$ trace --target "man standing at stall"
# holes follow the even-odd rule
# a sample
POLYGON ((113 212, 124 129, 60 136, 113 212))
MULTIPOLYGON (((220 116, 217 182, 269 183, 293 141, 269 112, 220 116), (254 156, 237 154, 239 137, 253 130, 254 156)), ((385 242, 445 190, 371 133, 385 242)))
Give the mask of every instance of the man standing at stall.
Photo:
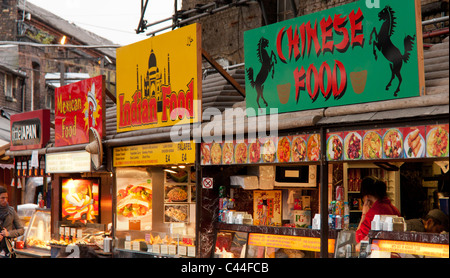
POLYGON ((24 228, 14 208, 9 206, 8 201, 8 194, 6 188, 0 185, 0 256, 4 256, 9 257, 11 252, 11 244, 10 239, 20 236, 24 233, 24 228))
POLYGON ((414 219, 406 220, 407 227, 407 231, 425 232, 430 233, 440 233, 444 231, 449 232, 449 217, 445 213, 438 209, 432 209, 427 214, 424 219, 414 219))

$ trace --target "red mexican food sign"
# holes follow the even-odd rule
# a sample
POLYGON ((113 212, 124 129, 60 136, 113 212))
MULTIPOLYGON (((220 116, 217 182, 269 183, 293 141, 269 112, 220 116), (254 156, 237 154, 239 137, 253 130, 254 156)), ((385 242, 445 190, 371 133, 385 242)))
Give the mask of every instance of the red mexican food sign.
POLYGON ((105 89, 105 79, 103 75, 98 76, 60 87, 55 89, 55 146, 63 146, 87 143, 89 142, 89 128, 94 127, 102 138, 105 133, 105 107, 104 103, 105 89))

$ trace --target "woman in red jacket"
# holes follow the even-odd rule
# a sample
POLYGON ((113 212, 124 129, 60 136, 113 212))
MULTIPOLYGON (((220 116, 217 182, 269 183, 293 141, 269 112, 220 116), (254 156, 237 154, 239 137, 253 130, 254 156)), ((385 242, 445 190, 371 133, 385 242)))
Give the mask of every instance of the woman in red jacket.
POLYGON ((371 223, 375 215, 395 215, 400 216, 399 210, 394 206, 388 198, 386 190, 387 190, 386 183, 374 177, 367 177, 362 180, 361 186, 361 194, 364 202, 361 219, 355 235, 358 244, 361 240, 367 240, 368 233, 371 229, 371 223))

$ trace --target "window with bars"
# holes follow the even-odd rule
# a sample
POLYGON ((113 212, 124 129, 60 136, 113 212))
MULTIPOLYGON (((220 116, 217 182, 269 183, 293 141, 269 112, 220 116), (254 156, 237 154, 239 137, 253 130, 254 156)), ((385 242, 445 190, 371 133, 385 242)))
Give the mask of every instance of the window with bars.
POLYGON ((6 73, 4 75, 4 93, 7 100, 12 101, 16 101, 16 96, 21 89, 22 85, 21 79, 20 78, 10 74, 6 73))
POLYGON ((13 97, 13 92, 15 85, 15 79, 12 75, 8 74, 5 74, 4 87, 4 92, 6 97, 14 98, 13 97))
POLYGON ((292 7, 292 2, 294 2, 297 8, 300 0, 277 0, 277 12, 278 22, 279 22, 296 17, 294 13, 294 9, 292 7))

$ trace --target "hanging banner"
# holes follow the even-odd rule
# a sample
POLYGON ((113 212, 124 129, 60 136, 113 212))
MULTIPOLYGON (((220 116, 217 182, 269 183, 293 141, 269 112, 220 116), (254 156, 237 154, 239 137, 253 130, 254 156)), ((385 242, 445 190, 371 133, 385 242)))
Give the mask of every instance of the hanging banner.
POLYGON ((60 87, 55 89, 55 147, 80 144, 89 143, 89 128, 92 127, 97 130, 101 138, 106 134, 105 123, 105 79, 103 75, 98 76, 60 87))
POLYGON ((187 124, 196 122, 200 120, 201 102, 196 100, 201 100, 201 58, 201 25, 193 24, 188 26, 129 45, 117 49, 117 132, 145 129, 166 126, 171 126, 175 124, 187 124))
POLYGON ((420 1, 408 1, 388 0, 380 1, 379 9, 365 0, 355 2, 244 32, 244 42, 246 77, 246 108, 254 108, 260 115, 273 108, 277 108, 279 113, 386 100, 418 96, 424 88, 423 57, 421 22, 415 22, 420 16, 420 1))

